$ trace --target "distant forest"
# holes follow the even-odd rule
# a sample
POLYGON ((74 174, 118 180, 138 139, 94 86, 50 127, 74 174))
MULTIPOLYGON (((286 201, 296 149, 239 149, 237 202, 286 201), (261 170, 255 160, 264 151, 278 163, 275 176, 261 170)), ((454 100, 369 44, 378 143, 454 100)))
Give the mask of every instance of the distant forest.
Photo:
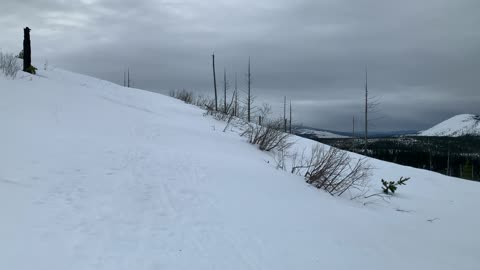
MULTIPOLYGON (((480 137, 471 136, 455 137, 423 137, 414 136, 410 137, 386 138, 368 139, 368 150, 366 154, 371 157, 386 161, 408 166, 425 169, 452 176, 470 180, 480 181, 480 137)), ((346 150, 364 154, 363 147, 364 140, 359 138, 335 139, 322 139, 309 137, 311 139, 346 150)))

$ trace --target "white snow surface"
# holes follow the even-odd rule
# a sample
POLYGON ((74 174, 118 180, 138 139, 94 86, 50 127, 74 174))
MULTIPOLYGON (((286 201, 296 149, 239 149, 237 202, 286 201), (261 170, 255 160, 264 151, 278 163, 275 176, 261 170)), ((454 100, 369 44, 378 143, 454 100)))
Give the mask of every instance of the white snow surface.
MULTIPOLYGON (((369 161, 375 168, 371 177, 372 187, 378 192, 381 178, 393 180, 405 175, 413 178, 387 203, 381 200, 364 205, 362 201, 353 201, 345 197, 333 197, 306 184, 302 178, 275 168, 272 155, 261 151, 231 130, 223 131, 225 123, 203 116, 203 110, 166 96, 136 89, 129 89, 101 80, 57 69, 50 71, 39 70, 37 77, 21 73, 15 81, 0 77, 0 144, 0 269, 18 270, 155 269, 434 269, 479 269, 480 184, 376 160, 369 161)), ((293 136, 297 150, 318 143, 293 136)))
POLYGON ((450 118, 438 124, 431 128, 424 131, 419 132, 419 136, 436 136, 457 137, 467 135, 480 136, 480 116, 472 114, 461 114, 450 118))
POLYGON ((303 128, 305 129, 300 129, 297 131, 301 134, 306 134, 315 136, 317 138, 350 138, 347 136, 341 135, 326 131, 324 131, 309 129, 303 128))

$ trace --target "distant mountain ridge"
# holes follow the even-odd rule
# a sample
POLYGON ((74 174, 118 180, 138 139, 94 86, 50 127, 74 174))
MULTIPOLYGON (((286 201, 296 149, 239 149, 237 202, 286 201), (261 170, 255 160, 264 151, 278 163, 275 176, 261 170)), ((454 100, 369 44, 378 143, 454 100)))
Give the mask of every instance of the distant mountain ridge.
POLYGON ((480 136, 480 115, 468 114, 461 114, 452 117, 436 125, 429 129, 422 131, 417 134, 420 136, 434 136, 457 137, 469 135, 474 136, 480 136))
POLYGON ((352 134, 345 135, 347 134, 337 134, 339 133, 324 130, 320 130, 309 128, 298 128, 295 133, 298 135, 306 137, 325 138, 347 138, 352 134))
MULTIPOLYGON (((318 128, 302 126, 303 127, 297 127, 295 133, 300 136, 305 135, 313 135, 319 138, 345 138, 352 137, 352 132, 336 131, 325 129, 318 129, 318 128)), ((377 138, 394 137, 398 136, 407 135, 417 134, 419 130, 400 130, 398 131, 369 131, 369 138, 377 138)), ((364 137, 364 132, 360 130, 355 133, 356 137, 364 137)))

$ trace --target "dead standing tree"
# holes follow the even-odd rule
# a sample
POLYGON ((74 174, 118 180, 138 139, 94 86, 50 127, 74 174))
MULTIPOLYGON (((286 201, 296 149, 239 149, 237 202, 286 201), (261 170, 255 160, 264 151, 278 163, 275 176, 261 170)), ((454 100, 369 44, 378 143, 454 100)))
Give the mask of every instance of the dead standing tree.
POLYGON ((365 128, 364 141, 364 149, 365 153, 367 151, 368 143, 368 72, 366 67, 365 69, 365 109, 364 107, 365 113, 365 125, 364 130, 365 128))
POLYGON ((215 56, 216 55, 212 54, 212 58, 213 74, 214 93, 215 99, 215 111, 218 111, 218 106, 217 89, 216 79, 215 64, 215 56))
POLYGON ((251 94, 251 65, 250 58, 249 56, 248 64, 247 83, 247 122, 250 122, 251 120, 252 99, 251 94))
POLYGON ((352 151, 355 152, 355 136, 356 138, 355 133, 355 116, 353 116, 352 119, 352 151))
POLYGON ((35 71, 31 64, 31 48, 30 33, 31 29, 27 27, 24 30, 23 50, 23 71, 34 74, 36 72, 35 71))
POLYGON ((290 99, 289 115, 289 133, 292 134, 292 103, 290 99))
POLYGON ((234 116, 238 116, 238 90, 237 77, 237 73, 235 73, 235 77, 234 94, 234 116))
POLYGON ((286 96, 284 96, 284 105, 283 103, 284 107, 283 105, 284 109, 284 113, 283 122, 284 132, 287 132, 287 125, 286 110, 286 96))
POLYGON ((228 85, 226 73, 226 69, 224 67, 224 79, 223 77, 224 81, 224 113, 227 113, 228 108, 227 107, 227 93, 228 85))
MULTIPOLYGON (((366 67, 365 70, 365 98, 364 111, 365 117, 364 126, 365 124, 364 131, 364 146, 363 150, 365 154, 367 154, 368 146, 368 130, 369 126, 371 123, 372 119, 369 119, 369 114, 373 114, 378 112, 378 107, 380 103, 378 98, 376 97, 371 97, 369 96, 368 87, 368 71, 366 67)), ((374 120, 378 120, 378 117, 377 119, 374 120)))
POLYGON ((129 68, 128 67, 127 74, 127 86, 129 89, 131 84, 130 75, 129 68))

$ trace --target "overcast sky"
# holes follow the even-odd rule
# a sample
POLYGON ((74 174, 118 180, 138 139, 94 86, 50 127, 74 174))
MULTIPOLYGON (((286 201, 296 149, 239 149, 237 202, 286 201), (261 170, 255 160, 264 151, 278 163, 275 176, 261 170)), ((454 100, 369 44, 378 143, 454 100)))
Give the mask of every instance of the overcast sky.
POLYGON ((233 86, 234 72, 238 73, 239 88, 244 89, 248 56, 252 58, 253 88, 258 103, 267 102, 280 114, 284 95, 292 100, 295 120, 309 126, 327 129, 349 131, 353 115, 361 121, 364 84, 364 68, 368 66, 370 93, 381 100, 373 130, 396 130, 425 129, 451 116, 461 113, 480 113, 480 0, 474 0, 287 0, 171 0, 167 1, 143 0, 84 0, 80 1, 56 0, 0 0, 0 49, 17 53, 21 50, 23 35, 22 28, 28 25, 31 29, 33 62, 42 65, 46 58, 51 65, 98 77, 122 84, 124 68, 130 67, 135 87, 166 93, 171 89, 188 89, 199 92, 212 93, 211 54, 216 53, 218 78, 226 67, 228 76, 233 86))

